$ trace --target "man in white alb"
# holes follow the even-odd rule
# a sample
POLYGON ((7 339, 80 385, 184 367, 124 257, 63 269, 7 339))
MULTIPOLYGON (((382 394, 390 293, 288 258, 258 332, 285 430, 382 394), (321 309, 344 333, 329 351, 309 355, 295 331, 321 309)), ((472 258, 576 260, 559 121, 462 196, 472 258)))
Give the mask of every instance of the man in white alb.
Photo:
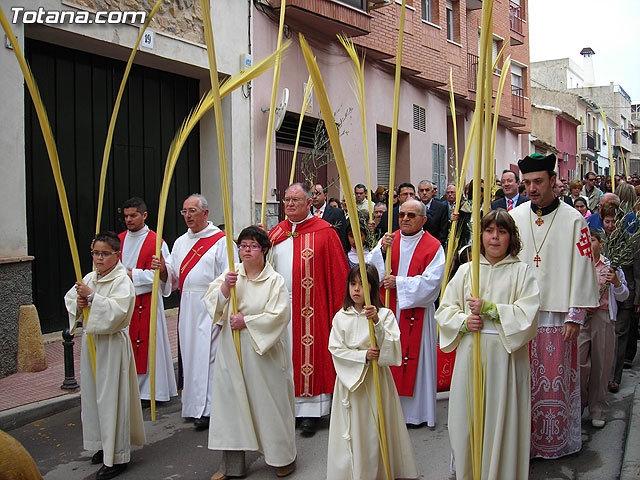
MULTIPOLYGON (((176 240, 165 268, 161 266, 161 280, 170 277, 172 288, 180 290, 180 306, 178 324, 179 346, 179 373, 178 388, 182 388, 182 416, 195 418, 194 427, 199 430, 208 428, 211 403, 211 388, 217 343, 221 327, 213 323, 203 300, 211 282, 221 275, 228 267, 228 258, 224 233, 208 220, 208 205, 206 200, 201 194, 194 194, 185 199, 181 212, 188 227, 188 231, 176 240)), ((238 260, 237 250, 234 245, 234 261, 238 260)))
MULTIPOLYGON (((153 284, 154 270, 150 267, 156 248, 156 235, 145 223, 148 213, 144 200, 138 197, 134 197, 124 202, 122 209, 127 230, 119 234, 121 245, 121 260, 134 285, 136 294, 135 307, 129 326, 129 335, 131 339, 135 360, 141 400, 150 400, 150 374, 148 358, 149 346, 151 293, 153 284)), ((176 383, 163 303, 160 297, 157 308, 156 327, 155 397, 156 401, 169 401, 171 396, 177 396, 176 383)), ((170 285, 162 281, 160 287, 162 296, 168 296, 170 292, 170 285)), ((169 251, 166 243, 162 242, 162 254, 164 258, 169 258, 169 251)))
POLYGON ((407 424, 417 426, 425 423, 430 427, 435 427, 436 387, 437 376, 436 363, 436 347, 437 341, 434 303, 439 294, 444 274, 445 254, 439 241, 422 228, 427 220, 426 206, 420 201, 409 199, 401 205, 398 214, 400 229, 391 234, 386 233, 376 247, 371 251, 366 261, 377 268, 380 276, 382 296, 387 288, 390 292, 389 308, 393 310, 400 325, 403 362, 400 367, 391 367, 407 424), (391 275, 385 275, 385 256, 391 254, 391 275))

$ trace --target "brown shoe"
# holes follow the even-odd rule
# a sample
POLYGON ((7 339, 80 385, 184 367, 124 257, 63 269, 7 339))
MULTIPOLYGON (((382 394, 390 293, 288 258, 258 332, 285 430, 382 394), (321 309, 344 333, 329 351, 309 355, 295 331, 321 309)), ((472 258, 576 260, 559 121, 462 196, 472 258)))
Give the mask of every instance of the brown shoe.
POLYGON ((227 480, 228 477, 220 471, 219 471, 212 475, 212 476, 210 480, 227 480))
POLYGON ((276 470, 276 476, 280 478, 285 477, 291 474, 295 471, 296 467, 296 461, 294 460, 293 462, 288 465, 281 467, 277 467, 276 470))

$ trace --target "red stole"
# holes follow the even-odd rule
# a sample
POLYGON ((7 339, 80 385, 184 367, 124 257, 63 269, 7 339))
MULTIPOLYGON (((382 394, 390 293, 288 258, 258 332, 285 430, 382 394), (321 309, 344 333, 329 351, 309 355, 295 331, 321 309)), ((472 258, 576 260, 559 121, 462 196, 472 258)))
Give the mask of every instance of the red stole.
POLYGON ((294 233, 290 220, 284 220, 271 230, 270 238, 274 247, 288 238, 293 236, 292 307, 292 354, 296 397, 311 397, 326 393, 332 393, 335 385, 335 372, 328 346, 328 342, 333 316, 341 308, 345 292, 348 264, 339 239, 335 231, 329 223, 317 217, 312 217, 297 225, 294 233))
POLYGON ((211 236, 204 238, 200 238, 193 246, 184 258, 180 266, 179 275, 179 289, 182 290, 185 279, 192 269, 209 249, 216 244, 219 239, 225 236, 224 232, 221 231, 211 236))
MULTIPOLYGON (((150 309, 152 292, 137 295, 135 301, 135 308, 130 321, 129 330, 129 335, 132 343, 136 368, 138 374, 143 374, 147 373, 148 354, 148 346, 150 327, 150 309)), ((156 233, 150 230, 149 231, 141 247, 136 264, 136 269, 142 269, 146 270, 151 269, 151 265, 152 257, 155 253, 156 233)), ((127 231, 123 231, 119 236, 121 243, 121 252, 124 248, 127 231)))
MULTIPOLYGON (((398 367, 390 367, 399 395, 404 396, 413 396, 415 382, 419 357, 425 309, 421 308, 402 309, 399 316, 396 311, 397 300, 396 295, 396 289, 390 289, 390 308, 398 318, 401 335, 402 365, 398 367)), ((434 258, 440 245, 439 241, 425 231, 418 243, 412 255, 408 270, 407 277, 420 276, 434 258)), ((397 229, 391 251, 391 275, 397 275, 400 255, 401 232, 397 229)), ((385 288, 380 288, 381 297, 384 302, 385 288)))
MULTIPOLYGON (((180 266, 179 273, 179 290, 182 291, 185 279, 190 272, 202 257, 216 242, 226 235, 221 231, 211 236, 199 239, 185 256, 180 266)), ((178 334, 178 390, 182 391, 184 379, 179 338, 179 331, 178 334)), ((179 310, 178 312, 178 326, 179 324, 179 310)))

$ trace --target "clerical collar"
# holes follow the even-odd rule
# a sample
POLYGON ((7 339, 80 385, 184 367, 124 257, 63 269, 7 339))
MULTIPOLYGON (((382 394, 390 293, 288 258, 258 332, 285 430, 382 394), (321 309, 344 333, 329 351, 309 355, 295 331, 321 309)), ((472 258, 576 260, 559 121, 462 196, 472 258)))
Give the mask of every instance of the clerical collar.
POLYGON ((531 210, 539 216, 544 216, 549 214, 553 212, 559 206, 560 202, 558 198, 554 196, 554 199, 551 204, 545 207, 540 208, 532 203, 534 202, 530 202, 531 204, 530 206, 531 210))
POLYGON ((141 236, 147 234, 149 231, 149 227, 145 225, 141 228, 141 229, 135 232, 129 231, 128 230, 128 235, 135 237, 141 236))
POLYGON ((415 233, 411 235, 407 235, 401 232, 400 232, 402 237, 408 239, 413 239, 417 237, 415 236, 420 236, 425 232, 421 229, 415 233))

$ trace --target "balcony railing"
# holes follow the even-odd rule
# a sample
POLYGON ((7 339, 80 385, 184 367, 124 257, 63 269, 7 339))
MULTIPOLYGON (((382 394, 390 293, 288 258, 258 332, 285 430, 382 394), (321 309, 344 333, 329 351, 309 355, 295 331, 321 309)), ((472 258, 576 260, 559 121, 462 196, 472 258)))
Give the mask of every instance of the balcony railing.
POLYGON ((512 85, 512 114, 515 116, 525 118, 525 101, 524 92, 522 88, 517 86, 512 85))
POLYGON ((510 2, 509 8, 510 18, 510 28, 519 34, 523 35, 523 26, 522 7, 514 2, 510 2))
POLYGON ((476 91, 477 85, 477 78, 479 58, 477 55, 468 52, 467 57, 467 65, 468 87, 469 91, 476 91))

